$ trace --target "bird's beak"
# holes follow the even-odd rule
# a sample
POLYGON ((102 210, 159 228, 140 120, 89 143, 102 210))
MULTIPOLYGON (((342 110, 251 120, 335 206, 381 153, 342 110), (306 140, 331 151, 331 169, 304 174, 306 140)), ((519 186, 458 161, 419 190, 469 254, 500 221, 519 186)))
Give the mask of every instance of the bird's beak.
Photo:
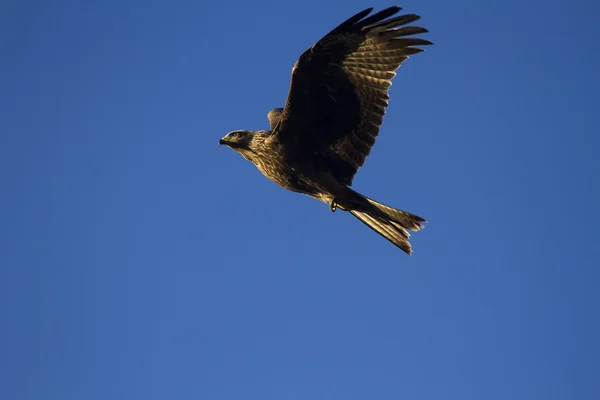
POLYGON ((219 145, 225 145, 233 149, 246 149, 246 147, 240 144, 236 141, 235 140, 231 141, 229 140, 225 140, 225 138, 219 140, 219 145))

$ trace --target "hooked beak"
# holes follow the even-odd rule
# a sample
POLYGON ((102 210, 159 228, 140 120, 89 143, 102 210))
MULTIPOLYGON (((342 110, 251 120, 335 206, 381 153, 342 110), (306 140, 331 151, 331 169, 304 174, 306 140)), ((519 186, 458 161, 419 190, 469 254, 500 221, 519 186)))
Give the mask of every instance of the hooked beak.
POLYGON ((219 145, 225 145, 233 149, 246 149, 246 147, 245 146, 240 144, 235 141, 229 141, 224 139, 220 139, 219 141, 219 145))

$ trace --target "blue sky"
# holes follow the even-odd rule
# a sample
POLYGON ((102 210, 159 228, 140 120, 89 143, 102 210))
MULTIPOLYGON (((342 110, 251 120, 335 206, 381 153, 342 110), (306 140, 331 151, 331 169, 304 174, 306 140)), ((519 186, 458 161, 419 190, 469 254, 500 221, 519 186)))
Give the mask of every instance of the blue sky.
POLYGON ((0 113, 0 247, 0 399, 208 399, 600 399, 599 247, 599 176, 598 93, 598 3, 543 1, 406 1, 398 5, 422 16, 434 46, 404 64, 392 85, 390 106, 378 141, 353 187, 370 197, 428 218, 428 227, 413 236, 414 255, 409 257, 344 212, 330 213, 326 205, 277 187, 237 154, 216 144, 228 130, 267 128, 267 110, 284 104, 292 67, 300 53, 344 19, 365 8, 393 5, 382 1, 227 2, 171 1, 9 1, 0 4, 0 113))

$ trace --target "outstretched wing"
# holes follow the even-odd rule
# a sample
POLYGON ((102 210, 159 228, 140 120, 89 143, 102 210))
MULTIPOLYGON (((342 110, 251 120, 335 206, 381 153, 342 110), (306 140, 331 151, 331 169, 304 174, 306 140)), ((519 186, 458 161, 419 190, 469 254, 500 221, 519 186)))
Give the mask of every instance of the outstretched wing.
POLYGON ((268 119, 270 124, 270 130, 273 131, 277 125, 280 119, 282 112, 283 112, 283 108, 277 108, 270 110, 267 116, 268 119))
POLYGON ((411 55, 424 51, 414 46, 430 45, 428 40, 406 37, 428 31, 424 28, 413 26, 399 27, 418 20, 419 16, 412 14, 389 18, 402 9, 398 7, 391 7, 369 17, 370 9, 362 11, 341 24, 302 54, 293 69, 290 89, 286 104, 274 133, 280 141, 292 144, 294 149, 305 154, 318 154, 325 159, 329 167, 340 182, 350 185, 355 173, 364 163, 378 134, 389 99, 388 90, 397 68, 411 55))

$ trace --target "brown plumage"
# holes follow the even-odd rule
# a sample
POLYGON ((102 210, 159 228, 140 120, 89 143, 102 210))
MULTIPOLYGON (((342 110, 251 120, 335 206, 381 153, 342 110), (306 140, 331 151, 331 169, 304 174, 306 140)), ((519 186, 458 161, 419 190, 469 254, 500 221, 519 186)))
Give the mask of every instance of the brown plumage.
POLYGON ((270 131, 232 131, 219 142, 229 146, 254 163, 263 174, 276 183, 290 190, 306 194, 329 204, 332 211, 338 208, 348 212, 410 255, 412 251, 407 230, 418 231, 425 220, 415 215, 389 207, 363 196, 349 188, 356 172, 364 163, 377 137, 389 99, 388 90, 396 70, 409 56, 423 51, 416 46, 430 45, 428 40, 408 36, 427 32, 424 28, 406 25, 419 19, 418 15, 410 14, 389 18, 402 9, 392 6, 367 18, 372 9, 361 11, 337 27, 303 53, 293 68, 290 88, 285 107, 271 110, 268 115, 270 131))

